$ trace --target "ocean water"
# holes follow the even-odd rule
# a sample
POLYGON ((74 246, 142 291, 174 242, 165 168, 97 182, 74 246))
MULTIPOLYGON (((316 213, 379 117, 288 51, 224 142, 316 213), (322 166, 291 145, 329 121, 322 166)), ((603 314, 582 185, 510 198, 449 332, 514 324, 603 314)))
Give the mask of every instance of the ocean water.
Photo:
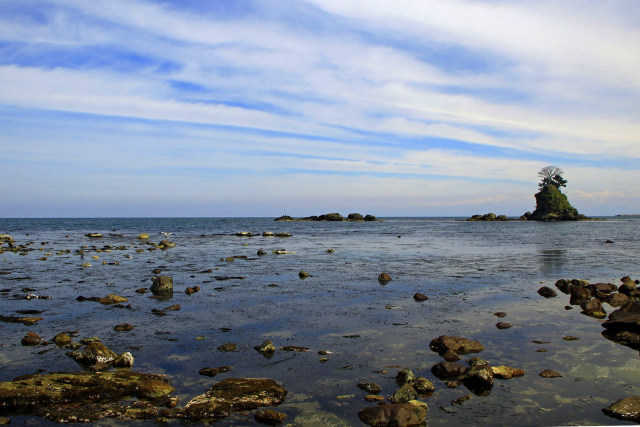
MULTIPOLYGON (((435 383, 436 393, 423 399, 429 406, 428 425, 505 425, 517 422, 526 425, 622 423, 602 414, 601 409, 622 397, 640 394, 640 359, 636 351, 602 338, 602 321, 581 315, 579 307, 567 311, 568 295, 545 299, 535 293, 542 283, 552 287, 556 280, 576 278, 619 284, 620 277, 640 278, 640 219, 615 217, 602 221, 553 223, 521 222, 466 222, 451 218, 387 218, 382 222, 274 222, 272 218, 178 218, 0 219, 0 232, 33 249, 25 255, 4 252, 0 260, 0 315, 11 316, 22 310, 40 310, 44 319, 34 326, 0 322, 0 382, 38 371, 72 371, 81 369, 60 347, 21 347, 20 340, 30 330, 48 339, 63 331, 78 331, 77 339, 94 336, 118 353, 130 351, 136 358, 133 370, 169 375, 182 405, 224 377, 266 377, 280 381, 290 393, 278 410, 288 414, 286 425, 361 425, 356 412, 370 405, 356 383, 377 382, 388 397, 397 389, 394 377, 405 366, 435 383), (442 358, 428 349, 430 340, 444 334, 478 339, 486 348, 479 355, 494 365, 507 365, 525 369, 525 377, 496 381, 489 396, 477 396, 457 407, 450 402, 471 392, 463 386, 449 390, 429 369, 442 358), (175 291, 170 299, 158 300, 134 290, 150 286, 154 268, 173 278, 175 291), (102 297, 112 293, 129 298, 130 309, 76 301, 77 296, 102 297), (268 338, 278 347, 292 345, 310 348, 304 353, 278 351, 269 359, 252 349, 268 338), (155 243, 162 239, 161 231, 172 232, 173 249, 153 251, 135 236, 147 232, 155 243), (233 366, 233 371, 210 378, 197 374, 202 367, 233 366), (543 379, 537 374, 548 367, 561 373, 563 378, 543 379), (159 317, 151 311, 180 303, 181 309, 159 317), (238 351, 225 353, 216 349, 227 341, 237 343, 238 351), (131 332, 115 332, 113 326, 126 322, 136 326, 131 332), (261 237, 264 231, 292 233, 292 237, 261 237), (376 280, 382 271, 394 279, 384 286, 376 280), (511 329, 499 330, 494 326, 500 320, 515 324, 511 329), (431 298, 420 303, 411 298, 418 291, 431 298), (51 299, 24 299, 25 294, 48 295, 51 299), (201 291, 187 296, 185 288, 198 285, 201 291), (84 236, 91 231, 104 234, 100 240, 84 236), (236 237, 239 231, 251 231, 255 237, 236 237), (331 350, 323 363, 317 350, 331 350), (297 274, 303 269, 312 275, 303 281, 297 274), (504 320, 493 316, 496 311, 508 312, 504 320), (565 335, 577 336, 578 341, 563 341, 565 335), (279 248, 293 253, 279 255, 272 253, 279 248), (230 256, 248 257, 226 262, 230 256), (83 247, 84 257, 74 253, 83 247), (260 248, 268 255, 256 255, 260 248)), ((235 414, 218 425, 254 425, 252 415, 235 414)), ((14 417, 15 424, 30 417, 14 417)))

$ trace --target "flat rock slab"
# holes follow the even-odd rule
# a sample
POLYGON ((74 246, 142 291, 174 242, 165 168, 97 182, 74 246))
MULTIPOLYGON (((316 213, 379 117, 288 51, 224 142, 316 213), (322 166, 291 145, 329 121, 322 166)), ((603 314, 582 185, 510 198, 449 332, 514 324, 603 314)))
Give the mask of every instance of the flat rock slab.
POLYGON ((0 382, 0 411, 8 415, 28 413, 48 418, 59 422, 63 420, 94 420, 105 417, 95 414, 87 413, 87 407, 93 404, 114 402, 132 397, 164 404, 174 389, 165 376, 125 371, 111 371, 109 372, 76 372, 21 376, 9 382, 0 382), (61 417, 64 412, 67 418, 61 417))
POLYGON ((387 404, 370 407, 363 409, 358 412, 358 416, 362 422, 372 427, 393 426, 410 426, 422 424, 426 417, 426 410, 424 407, 415 405, 408 403, 402 403, 398 404, 387 404))
POLYGON ((264 406, 276 406, 283 402, 287 394, 286 390, 275 381, 271 379, 255 378, 227 378, 215 384, 203 394, 194 398, 185 406, 183 413, 187 418, 208 419, 224 418, 232 412, 237 412, 249 410, 264 406))
POLYGON ((442 335, 432 340, 429 346, 431 350, 440 353, 451 350, 458 354, 464 354, 481 352, 484 348, 480 342, 476 340, 471 340, 467 338, 442 335))
POLYGON ((618 419, 637 422, 640 422, 640 396, 633 396, 618 400, 606 408, 601 410, 607 415, 618 419))

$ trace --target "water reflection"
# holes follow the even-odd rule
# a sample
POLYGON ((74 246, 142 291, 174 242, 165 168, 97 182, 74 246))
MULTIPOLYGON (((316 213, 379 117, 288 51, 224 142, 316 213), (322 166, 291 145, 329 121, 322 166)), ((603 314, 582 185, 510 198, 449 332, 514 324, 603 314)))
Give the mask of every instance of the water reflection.
POLYGON ((547 276, 552 275, 560 275, 566 260, 567 250, 563 249, 543 249, 538 251, 538 255, 540 262, 540 268, 542 273, 547 276))

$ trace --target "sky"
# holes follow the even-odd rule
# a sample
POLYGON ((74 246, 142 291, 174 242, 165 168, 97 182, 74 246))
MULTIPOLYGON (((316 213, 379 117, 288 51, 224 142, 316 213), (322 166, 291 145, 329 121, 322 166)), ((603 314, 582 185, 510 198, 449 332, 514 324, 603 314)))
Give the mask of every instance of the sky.
POLYGON ((552 164, 563 169, 569 201, 582 213, 594 215, 640 214, 640 2, 636 0, 547 0, 525 1, 479 0, 275 0, 111 0, 104 2, 80 0, 0 0, 0 217, 305 216, 332 212, 398 216, 463 216, 491 212, 516 216, 534 210, 539 169, 552 164))

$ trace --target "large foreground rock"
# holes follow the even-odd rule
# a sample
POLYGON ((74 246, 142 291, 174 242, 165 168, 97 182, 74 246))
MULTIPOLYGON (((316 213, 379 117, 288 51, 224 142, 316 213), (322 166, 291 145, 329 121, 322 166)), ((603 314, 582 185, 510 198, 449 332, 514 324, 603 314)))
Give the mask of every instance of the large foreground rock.
POLYGON ((441 354, 449 350, 453 351, 458 354, 464 354, 481 352, 484 348, 482 344, 478 341, 460 337, 442 335, 432 340, 429 346, 433 352, 437 352, 441 354))
POLYGON ((373 427, 378 427, 395 426, 399 427, 419 425, 425 420, 427 410, 422 406, 414 405, 410 403, 400 403, 398 404, 387 404, 370 407, 361 410, 357 413, 361 421, 366 424, 373 427))
POLYGON ((166 404, 170 398, 170 394, 174 389, 164 376, 125 371, 112 371, 108 372, 76 372, 21 376, 12 381, 0 383, 0 412, 6 415, 33 414, 57 422, 85 422, 96 421, 102 418, 123 416, 127 413, 138 412, 140 418, 152 418, 158 415, 158 409, 154 405, 166 404), (153 403, 133 402, 121 403, 117 402, 132 397, 153 403), (139 411, 143 406, 145 411, 139 411), (135 405, 137 410, 132 410, 135 405))
POLYGON ((206 393, 192 399, 184 408, 183 415, 193 419, 213 419, 226 417, 232 412, 236 412, 249 410, 264 406, 276 406, 283 402, 287 394, 286 390, 275 381, 271 379, 251 378, 227 378, 215 384, 206 393))
POLYGON ((636 422, 636 423, 640 422, 640 396, 633 396, 618 400, 606 408, 602 409, 605 414, 612 417, 623 420, 636 422))

